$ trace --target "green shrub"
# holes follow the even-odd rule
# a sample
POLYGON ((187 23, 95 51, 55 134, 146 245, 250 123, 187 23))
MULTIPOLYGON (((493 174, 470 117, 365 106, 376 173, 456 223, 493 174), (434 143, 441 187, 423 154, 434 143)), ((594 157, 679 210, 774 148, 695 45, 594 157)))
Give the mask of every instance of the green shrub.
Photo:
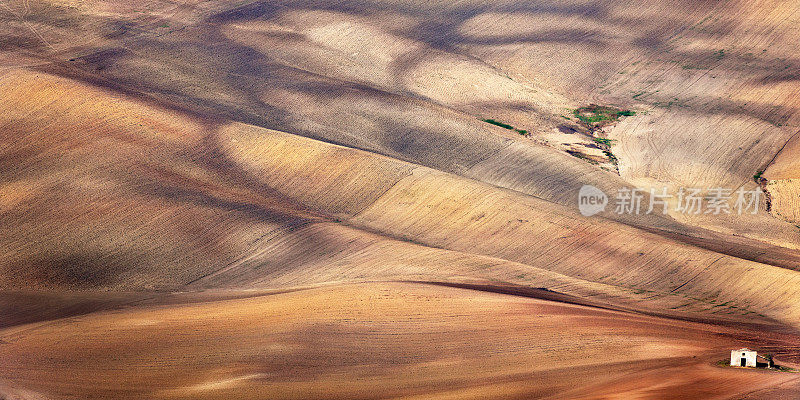
POLYGON ((508 130, 514 129, 514 127, 510 125, 497 121, 493 119, 483 119, 482 121, 498 126, 503 127, 501 128, 510 129, 508 130))
POLYGON ((603 152, 609 160, 610 161, 614 164, 618 164, 618 160, 616 156, 609 150, 603 150, 603 152))
POLYGON ((586 155, 577 151, 569 150, 566 152, 574 157, 581 159, 588 162, 592 164, 598 164, 598 161, 594 160, 595 159, 590 158, 586 155))
POLYGON ((514 126, 492 119, 482 119, 483 122, 485 122, 504 128, 504 129, 513 130, 520 134, 520 135, 527 136, 529 135, 528 131, 526 130, 515 128, 514 126))
POLYGON ((617 122, 622 117, 635 115, 636 113, 630 110, 623 110, 618 108, 606 106, 600 106, 593 104, 587 106, 581 107, 573 111, 573 115, 581 122, 589 128, 597 128, 607 123, 617 122))
POLYGON ((593 138, 593 139, 596 143, 607 146, 612 146, 615 141, 612 139, 596 137, 593 138))

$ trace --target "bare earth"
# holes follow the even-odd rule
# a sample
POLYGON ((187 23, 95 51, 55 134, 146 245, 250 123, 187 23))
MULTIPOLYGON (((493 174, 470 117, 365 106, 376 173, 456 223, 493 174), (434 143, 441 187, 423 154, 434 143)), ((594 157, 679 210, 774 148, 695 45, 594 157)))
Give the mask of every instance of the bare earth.
POLYGON ((749 346, 791 368, 800 365, 800 88, 798 54, 800 4, 783 1, 400 1, 255 1, 0 0, 0 399, 288 399, 467 398, 628 399, 800 399, 800 373, 720 367, 732 349, 749 346), (757 214, 617 214, 611 207, 591 218, 578 213, 577 190, 586 183, 613 195, 619 188, 710 187, 765 189, 757 214), (602 128, 607 153, 572 111, 588 104, 611 105, 636 112, 602 128), (525 132, 483 122, 487 117, 525 132))
POLYGON ((398 283, 366 283, 309 289, 249 298, 186 304, 133 307, 5 329, 0 355, 7 362, 0 378, 55 397, 114 398, 410 398, 528 398, 532 397, 605 398, 612 395, 627 398, 723 398, 781 384, 797 384, 798 375, 715 367, 713 363, 730 347, 766 339, 796 342, 799 336, 719 327, 516 296, 424 284, 398 283))

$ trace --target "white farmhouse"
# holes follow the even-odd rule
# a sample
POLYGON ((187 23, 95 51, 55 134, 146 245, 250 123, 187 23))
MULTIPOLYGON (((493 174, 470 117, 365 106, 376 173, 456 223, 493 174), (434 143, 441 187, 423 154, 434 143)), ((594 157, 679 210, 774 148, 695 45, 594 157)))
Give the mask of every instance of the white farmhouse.
POLYGON ((731 350, 731 356, 730 365, 740 367, 751 367, 755 368, 757 365, 757 352, 744 348, 737 350, 731 350))

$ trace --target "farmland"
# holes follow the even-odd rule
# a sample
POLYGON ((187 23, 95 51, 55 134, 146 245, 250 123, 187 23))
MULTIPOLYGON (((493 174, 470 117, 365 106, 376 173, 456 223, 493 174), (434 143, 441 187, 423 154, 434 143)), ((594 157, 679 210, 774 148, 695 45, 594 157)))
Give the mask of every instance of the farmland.
POLYGON ((785 2, 607 1, 574 2, 370 1, 170 2, 0 0, 0 397, 14 399, 125 398, 755 398, 772 393, 797 397, 798 375, 715 367, 730 349, 746 346, 773 354, 786 366, 800 364, 800 157, 797 66, 798 5, 785 2), (581 214, 576 195, 587 184, 613 197, 622 189, 638 187, 646 205, 656 189, 717 188, 764 191, 751 213, 679 213, 672 198, 665 212, 617 213, 611 205, 594 217, 581 214))

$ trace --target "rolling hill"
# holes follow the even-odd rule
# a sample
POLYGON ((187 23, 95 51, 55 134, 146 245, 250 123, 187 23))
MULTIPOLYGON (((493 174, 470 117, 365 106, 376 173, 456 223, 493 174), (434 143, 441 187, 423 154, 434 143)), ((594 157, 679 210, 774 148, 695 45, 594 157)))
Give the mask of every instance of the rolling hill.
POLYGON ((746 346, 774 354, 786 366, 800 361, 800 246, 798 180, 797 6, 786 2, 625 1, 513 2, 260 1, 239 3, 12 0, 0 7, 0 306, 0 395, 13 399, 100 398, 728 398, 800 393, 800 380, 792 374, 719 368, 729 349, 746 346), (578 190, 592 184, 611 198, 626 188, 641 188, 643 205, 651 201, 650 189, 721 188, 764 191, 753 214, 680 213, 673 198, 664 213, 617 213, 612 205, 593 217, 579 212, 578 190), (614 120, 595 125, 579 112, 594 104, 619 112, 614 120))

